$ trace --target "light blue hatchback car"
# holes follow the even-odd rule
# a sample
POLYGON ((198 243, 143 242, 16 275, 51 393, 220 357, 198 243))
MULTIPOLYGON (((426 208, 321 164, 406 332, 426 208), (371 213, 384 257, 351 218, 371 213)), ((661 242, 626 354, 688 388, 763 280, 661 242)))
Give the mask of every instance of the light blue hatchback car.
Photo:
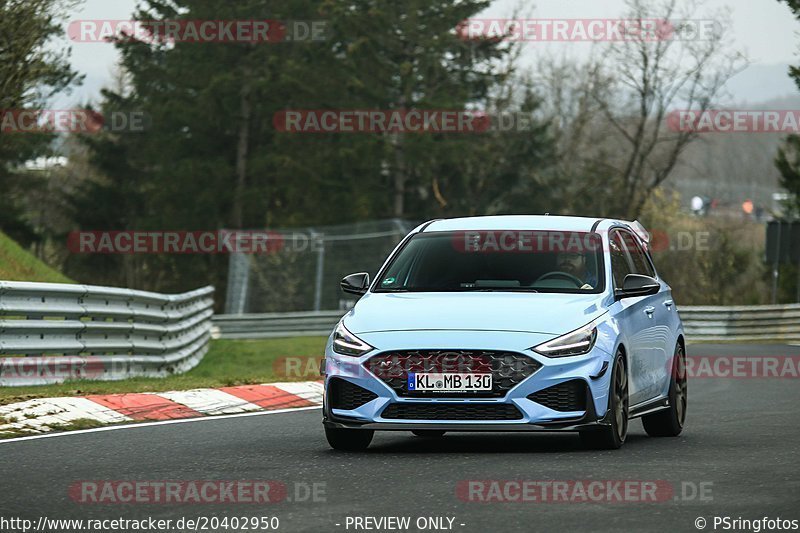
POLYGON ((687 404, 684 333, 669 287, 656 273, 648 249, 648 234, 638 222, 575 217, 537 216, 488 216, 430 221, 415 228, 393 251, 372 282, 368 273, 351 274, 342 280, 342 290, 362 297, 342 319, 329 338, 321 370, 325 377, 324 426, 328 443, 335 449, 353 451, 367 449, 376 430, 409 431, 420 437, 437 438, 451 431, 575 431, 591 447, 614 449, 625 443, 629 420, 640 416, 650 436, 677 436, 683 429, 687 404))

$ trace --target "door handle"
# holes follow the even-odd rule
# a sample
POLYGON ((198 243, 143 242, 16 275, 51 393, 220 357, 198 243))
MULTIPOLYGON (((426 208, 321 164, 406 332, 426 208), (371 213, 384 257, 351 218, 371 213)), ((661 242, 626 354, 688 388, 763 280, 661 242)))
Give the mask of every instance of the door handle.
POLYGON ((663 302, 663 305, 669 309, 671 309, 674 304, 673 300, 667 300, 663 302))
POLYGON ((655 311, 655 307, 651 306, 649 306, 645 308, 644 309, 645 314, 647 314, 649 318, 652 318, 655 311))

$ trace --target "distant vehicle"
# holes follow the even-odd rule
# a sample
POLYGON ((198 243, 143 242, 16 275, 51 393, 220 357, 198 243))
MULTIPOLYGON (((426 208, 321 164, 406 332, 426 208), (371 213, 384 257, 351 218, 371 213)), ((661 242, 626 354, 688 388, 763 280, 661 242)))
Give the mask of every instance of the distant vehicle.
POLYGON ((647 249, 647 233, 640 224, 613 220, 546 216, 491 216, 431 221, 416 228, 394 250, 372 282, 368 273, 351 274, 341 281, 342 290, 363 296, 329 335, 322 371, 325 376, 324 427, 328 443, 336 449, 353 451, 367 449, 376 430, 409 431, 420 437, 437 438, 454 431, 575 431, 593 448, 618 449, 626 439, 629 419, 640 417, 649 436, 677 436, 683 429, 687 405, 684 333, 669 286, 658 277, 647 249))

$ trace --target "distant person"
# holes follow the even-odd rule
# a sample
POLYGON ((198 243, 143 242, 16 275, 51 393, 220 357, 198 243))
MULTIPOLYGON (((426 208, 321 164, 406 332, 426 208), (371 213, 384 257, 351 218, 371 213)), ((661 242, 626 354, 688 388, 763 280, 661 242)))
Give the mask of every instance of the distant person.
POLYGON ((710 212, 716 205, 714 201, 709 197, 705 195, 701 197, 703 201, 703 205, 702 216, 708 216, 710 212))
POLYGON ((742 207, 743 212, 747 217, 752 216, 754 209, 754 205, 752 201, 753 200, 748 199, 743 202, 742 207))
POLYGON ((697 216, 701 216, 704 210, 705 204, 704 200, 699 196, 694 196, 691 200, 691 209, 693 213, 697 216))

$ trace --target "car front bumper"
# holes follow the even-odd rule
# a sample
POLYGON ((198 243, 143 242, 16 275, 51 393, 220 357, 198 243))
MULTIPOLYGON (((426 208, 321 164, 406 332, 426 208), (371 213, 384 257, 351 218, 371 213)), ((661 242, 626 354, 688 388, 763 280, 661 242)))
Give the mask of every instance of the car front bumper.
POLYGON ((423 331, 358 335, 371 345, 382 347, 357 358, 333 353, 331 339, 327 343, 324 365, 325 380, 324 425, 329 428, 351 428, 404 431, 417 429, 460 431, 575 431, 608 424, 606 419, 609 384, 613 356, 597 344, 587 355, 559 358, 549 358, 534 352, 528 348, 550 339, 551 335, 514 332, 423 331), (541 366, 500 397, 484 398, 452 395, 409 397, 400 393, 371 371, 365 363, 370 359, 383 354, 405 350, 419 350, 421 346, 426 350, 484 350, 508 352, 533 359, 541 366), (528 397, 552 387, 575 381, 585 384, 585 402, 581 410, 554 409, 528 397), (329 392, 333 379, 344 380, 368 391, 373 398, 353 408, 341 409, 331 405, 329 392), (393 406, 392 410, 435 412, 440 409, 459 414, 450 419, 441 416, 399 419, 385 416, 388 409, 393 406), (519 413, 516 419, 471 419, 460 412, 499 409, 506 411, 516 409, 519 413))

